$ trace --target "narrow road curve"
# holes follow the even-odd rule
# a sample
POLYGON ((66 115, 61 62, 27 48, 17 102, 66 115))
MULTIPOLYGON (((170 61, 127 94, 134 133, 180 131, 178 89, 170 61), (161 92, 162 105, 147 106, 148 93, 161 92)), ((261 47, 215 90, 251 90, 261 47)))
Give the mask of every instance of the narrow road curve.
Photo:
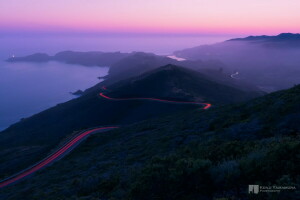
POLYGON ((235 76, 239 75, 239 73, 240 72, 236 72, 233 74, 231 74, 231 78, 236 79, 240 79, 235 76))
POLYGON ((14 175, 0 182, 0 188, 7 186, 16 182, 30 175, 44 167, 60 159, 66 155, 68 153, 77 145, 81 142, 88 136, 94 133, 102 132, 114 129, 119 127, 104 127, 100 128, 97 128, 89 130, 82 132, 78 135, 73 138, 60 148, 56 151, 50 155, 39 162, 17 174, 14 175))
MULTIPOLYGON (((100 93, 99 95, 104 98, 110 100, 120 101, 137 100, 147 100, 163 102, 168 103, 186 104, 191 104, 202 105, 204 110, 209 109, 212 105, 209 103, 194 102, 180 101, 167 100, 154 98, 115 98, 109 97, 103 93, 100 93)), ((103 90, 107 90, 107 89, 104 85, 102 88, 103 90)))
MULTIPOLYGON (((100 128, 96 128, 84 131, 77 135, 56 151, 45 158, 39 162, 28 168, 16 174, 1 181, 0 182, 0 188, 2 188, 11 184, 15 183, 20 180, 47 166, 60 159, 66 155, 81 142, 87 137, 92 134, 95 133, 102 132, 114 129, 120 127, 104 127, 100 128)), ((112 98, 107 96, 102 93, 98 94, 104 98, 110 100, 122 101, 125 100, 147 100, 163 102, 167 103, 190 104, 204 105, 203 109, 209 109, 212 105, 208 103, 192 102, 178 101, 166 100, 154 98, 112 98)), ((107 89, 104 85, 102 88, 103 90, 107 90, 107 89)))

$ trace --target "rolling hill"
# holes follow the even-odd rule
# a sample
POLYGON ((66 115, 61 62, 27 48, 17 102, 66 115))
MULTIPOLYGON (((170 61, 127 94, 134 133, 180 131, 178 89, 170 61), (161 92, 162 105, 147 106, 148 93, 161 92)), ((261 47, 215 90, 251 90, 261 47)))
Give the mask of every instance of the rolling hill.
POLYGON ((219 79, 213 79, 202 73, 192 70, 174 65, 170 64, 145 73, 137 77, 132 78, 113 84, 107 87, 113 91, 108 93, 110 96, 125 97, 143 96, 144 97, 156 97, 164 99, 187 100, 201 102, 209 102, 218 104, 240 102, 263 95, 264 93, 257 88, 244 88, 241 83, 239 87, 235 84, 235 80, 231 79, 231 82, 220 81, 219 79))
POLYGON ((188 105, 174 104, 152 101, 133 100, 131 101, 111 101, 100 97, 98 93, 103 92, 107 95, 117 98, 128 97, 145 97, 160 98, 168 100, 193 101, 212 101, 215 107, 220 104, 243 101, 263 94, 258 91, 247 91, 226 85, 223 85, 198 72, 171 65, 168 65, 146 73, 140 76, 107 86, 109 90, 104 90, 100 88, 87 92, 79 98, 60 104, 54 107, 32 116, 24 119, 1 132, 0 144, 1 156, 1 162, 0 169, 2 177, 21 169, 25 166, 42 157, 60 142, 76 132, 80 130, 92 127, 104 125, 125 125, 152 118, 169 115, 174 113, 192 109, 200 109, 198 105, 188 105))
POLYGON ((221 62, 215 60, 211 60, 203 61, 199 60, 191 61, 193 60, 179 61, 170 58, 149 53, 135 52, 111 66, 109 73, 104 82, 98 84, 86 90, 86 93, 99 90, 103 85, 108 86, 127 79, 140 76, 145 73, 149 71, 154 70, 162 66, 169 64, 180 66, 199 72, 204 75, 208 78, 220 84, 226 85, 247 91, 255 91, 259 90, 257 87, 250 83, 243 80, 238 79, 232 80, 230 72, 226 70, 227 67, 221 62))
POLYGON ((91 137, 68 157, 23 182, 0 191, 0 198, 19 199, 77 199, 136 199, 140 200, 161 199, 222 199, 227 198, 269 200, 278 199, 296 199, 300 196, 298 190, 284 191, 270 195, 264 193, 254 196, 248 193, 248 184, 291 186, 299 187, 299 183, 300 129, 299 123, 300 113, 300 85, 288 90, 276 92, 244 103, 213 108, 207 111, 194 110, 183 113, 142 122, 102 134, 95 135, 91 137))

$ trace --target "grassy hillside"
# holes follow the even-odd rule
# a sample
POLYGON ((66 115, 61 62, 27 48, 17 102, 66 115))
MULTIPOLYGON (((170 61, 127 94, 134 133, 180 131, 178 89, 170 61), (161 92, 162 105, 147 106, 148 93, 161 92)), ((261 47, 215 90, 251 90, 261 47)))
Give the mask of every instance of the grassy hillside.
POLYGON ((44 156, 61 141, 77 131, 91 127, 109 125, 118 125, 131 124, 135 122, 167 115, 180 111, 199 108, 199 105, 191 105, 169 104, 165 103, 139 100, 116 102, 99 97, 99 93, 103 92, 110 96, 117 97, 145 97, 149 97, 187 101, 206 101, 220 104, 245 100, 259 95, 259 93, 242 91, 231 87, 222 85, 211 80, 209 78, 194 71, 174 66, 167 66, 155 70, 138 77, 118 83, 109 87, 109 91, 104 91, 100 88, 87 93, 78 98, 65 103, 61 104, 25 119, 13 125, 1 133, 0 142, 1 157, 0 172, 0 177, 4 177, 18 171, 44 156))
POLYGON ((0 144, 1 155, 0 174, 1 177, 17 172, 45 155, 62 140, 77 131, 97 126, 106 125, 121 125, 128 124, 147 119, 165 115, 187 109, 196 108, 195 105, 172 105, 158 102, 140 101, 112 102, 99 97, 97 94, 90 94, 68 102, 59 105, 25 119, 13 125, 1 133, 0 144))
POLYGON ((255 196, 247 194, 248 184, 291 186, 299 187, 300 183, 299 167, 300 149, 300 85, 288 90, 278 92, 243 103, 230 106, 225 106, 208 110, 195 110, 159 119, 146 121, 102 134, 94 135, 67 157, 23 182, 0 191, 0 198, 19 199, 137 199, 259 199, 266 200, 281 199, 298 199, 300 190, 275 193, 261 193, 255 196))

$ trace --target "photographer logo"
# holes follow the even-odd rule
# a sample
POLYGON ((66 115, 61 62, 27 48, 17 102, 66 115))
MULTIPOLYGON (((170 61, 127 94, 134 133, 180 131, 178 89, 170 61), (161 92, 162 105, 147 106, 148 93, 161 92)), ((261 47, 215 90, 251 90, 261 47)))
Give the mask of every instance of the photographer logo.
POLYGON ((259 192, 259 185, 249 185, 248 191, 250 195, 250 193, 254 194, 258 194, 259 192))

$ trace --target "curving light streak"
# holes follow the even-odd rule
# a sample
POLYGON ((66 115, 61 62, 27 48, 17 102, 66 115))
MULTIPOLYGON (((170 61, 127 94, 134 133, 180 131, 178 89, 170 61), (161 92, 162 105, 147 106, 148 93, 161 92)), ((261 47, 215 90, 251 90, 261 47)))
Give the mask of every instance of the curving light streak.
MULTIPOLYGON (((172 103, 185 104, 189 104, 204 105, 203 109, 208 109, 213 105, 209 103, 192 102, 182 101, 167 100, 154 98, 115 98, 109 97, 105 95, 102 93, 99 94, 99 95, 104 98, 110 100, 120 101, 133 100, 147 100, 163 102, 168 103, 172 103)), ((103 85, 102 89, 106 90, 108 89, 104 86, 103 85)))
MULTIPOLYGON (((52 154, 42 160, 34 165, 4 180, 0 181, 0 188, 2 188, 9 185, 14 183, 30 175, 48 165, 61 158, 67 154, 72 148, 78 144, 83 141, 83 139, 90 135, 91 134, 100 131, 110 130, 113 129, 118 128, 120 127, 116 127, 112 126, 114 127, 107 127, 97 128, 85 131, 80 134, 74 138, 72 139, 59 149, 52 154)), ((170 103, 189 104, 204 105, 203 109, 209 109, 212 105, 208 103, 193 102, 179 101, 168 100, 153 98, 112 98, 107 96, 102 93, 98 94, 104 98, 110 100, 122 101, 125 100, 147 100, 163 102, 170 103)), ((104 86, 102 86, 103 91, 108 89, 104 86)))
POLYGON ((96 132, 101 131, 114 129, 119 127, 104 127, 100 128, 96 128, 91 130, 85 131, 79 135, 72 139, 59 149, 55 152, 47 157, 46 158, 27 169, 0 182, 0 188, 4 187, 16 182, 17 181, 30 175, 44 167, 50 164, 59 158, 61 158, 66 155, 71 148, 75 146, 74 145, 78 144, 85 138, 89 135, 96 132))

